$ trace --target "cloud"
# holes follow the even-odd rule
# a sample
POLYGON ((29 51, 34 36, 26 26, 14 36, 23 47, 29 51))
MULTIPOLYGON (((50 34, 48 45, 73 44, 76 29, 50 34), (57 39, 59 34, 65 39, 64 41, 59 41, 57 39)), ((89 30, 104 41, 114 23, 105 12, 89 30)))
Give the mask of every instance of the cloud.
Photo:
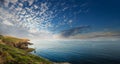
POLYGON ((0 34, 7 35, 11 35, 19 37, 27 37, 29 32, 24 28, 19 26, 18 27, 19 22, 16 17, 17 16, 13 16, 15 15, 8 12, 8 11, 1 7, 0 8, 0 34))
POLYGON ((3 25, 4 24, 12 26, 14 25, 8 21, 3 21, 3 25))
POLYGON ((28 37, 28 31, 23 28, 12 26, 4 24, 0 24, 0 34, 6 35, 10 35, 20 37, 28 37))
POLYGON ((4 22, 5 20, 4 24, 12 25, 12 23, 18 26, 20 26, 27 29, 29 31, 33 32, 33 29, 38 31, 42 29, 49 29, 47 28, 52 27, 51 22, 50 22, 53 17, 52 13, 51 12, 53 11, 47 11, 48 9, 48 5, 47 5, 48 3, 46 2, 42 3, 42 1, 40 5, 38 4, 33 4, 33 5, 31 4, 35 1, 33 0, 24 0, 23 2, 19 2, 16 0, 11 0, 13 1, 7 0, 2 0, 4 1, 0 1, 1 2, 2 2, 7 5, 5 5, 7 8, 9 3, 14 3, 16 4, 11 4, 11 6, 9 6, 8 10, 3 10, 5 9, 0 10, 2 14, 3 15, 0 15, 2 18, 1 18, 4 22), (27 5, 24 9, 23 5, 24 7, 24 2, 28 2, 30 4, 28 5, 32 5, 30 7, 28 6, 27 8, 27 5), (40 9, 36 11, 35 10, 35 9, 40 9), (3 13, 4 12, 6 13, 3 13))
MULTIPOLYGON (((10 0, 11 3, 15 3, 19 0, 10 0)), ((9 0, 7 0, 7 1, 8 1, 9 0)))
POLYGON ((67 40, 75 40, 88 41, 116 41, 120 40, 120 32, 118 31, 112 31, 114 32, 110 31, 107 32, 101 31, 97 32, 93 32, 83 33, 85 34, 80 33, 75 35, 72 35, 68 37, 66 37, 60 34, 57 34, 53 35, 53 39, 57 39, 60 40, 58 39, 67 40))
POLYGON ((77 34, 82 33, 85 31, 87 31, 85 30, 91 27, 89 26, 81 26, 73 28, 67 30, 63 30, 61 33, 61 36, 66 37, 68 37, 73 36, 77 34))
POLYGON ((33 0, 28 0, 29 4, 30 7, 33 3, 35 1, 33 0))
POLYGON ((0 0, 0 6, 1 8, 4 4, 4 0, 0 0))
MULTIPOLYGON (((57 2, 55 6, 55 4, 52 4, 52 0, 51 2, 47 0, 44 2, 38 2, 38 0, 0 0, 0 5, 4 7, 0 7, 0 30, 2 33, 3 34, 8 35, 21 36, 19 37, 23 36, 27 37, 31 36, 29 37, 46 38, 59 37, 62 38, 76 38, 76 37, 80 38, 76 35, 83 33, 87 28, 88 30, 89 26, 81 26, 73 28, 67 30, 67 29, 62 31, 62 32, 59 33, 61 34, 54 35, 53 32, 50 31, 50 29, 54 29, 55 28, 56 30, 56 27, 61 28, 61 25, 64 26, 68 25, 69 27, 74 22, 72 21, 76 22, 70 17, 75 17, 77 16, 72 13, 74 12, 78 12, 79 10, 75 11, 77 10, 71 10, 73 9, 76 7, 80 6, 79 5, 74 7, 74 8, 72 7, 68 7, 72 5, 71 4, 67 4, 67 6, 65 2, 64 3, 61 7, 61 3, 57 2), (67 12, 67 10, 70 10, 70 13, 64 13, 63 15, 63 12, 67 12), (51 23, 55 21, 56 21, 58 22, 54 22, 57 24, 51 23), (34 4, 35 3, 37 4, 34 4)), ((86 5, 81 5, 84 6, 86 5)), ((74 6, 74 3, 73 4, 74 6)))
POLYGON ((120 32, 113 32, 109 31, 107 32, 95 32, 88 34, 87 38, 93 38, 106 37, 120 37, 120 32))
MULTIPOLYGON (((13 15, 13 12, 11 13, 9 13, 9 10, 5 10, 5 9, 1 7, 0 10, 0 15, 1 13, 0 18, 0 34, 6 35, 10 35, 20 37, 35 38, 43 39, 46 38, 52 38, 51 32, 46 29, 51 26, 51 23, 46 21, 49 21, 49 18, 45 18, 47 17, 47 14, 45 13, 43 13, 44 15, 43 14, 41 18, 35 18, 26 12, 31 12, 35 17, 40 13, 36 13, 32 11, 32 9, 27 8, 23 9, 22 7, 22 11, 18 8, 13 9, 16 11, 14 13, 13 15), (45 24, 42 23, 46 20, 45 24), (15 13, 17 12, 17 14, 15 13), (14 14, 16 14, 15 16, 14 14)), ((49 17, 51 17, 50 15, 49 17)))
POLYGON ((70 24, 74 21, 71 20, 69 20, 68 23, 70 24))
POLYGON ((23 7, 23 4, 21 3, 18 4, 20 5, 18 6, 23 7))
POLYGON ((102 31, 104 32, 101 31, 99 32, 92 32, 83 34, 79 34, 72 36, 71 36, 67 39, 79 39, 92 40, 119 40, 120 38, 120 32, 115 32, 117 31, 112 32, 110 31, 106 32, 102 31))
POLYGON ((84 6, 88 5, 88 3, 84 3, 80 5, 80 7, 84 7, 84 6))
POLYGON ((2 4, 2 6, 8 7, 9 3, 16 4, 17 1, 18 3, 18 0, 0 0, 0 4, 2 4))

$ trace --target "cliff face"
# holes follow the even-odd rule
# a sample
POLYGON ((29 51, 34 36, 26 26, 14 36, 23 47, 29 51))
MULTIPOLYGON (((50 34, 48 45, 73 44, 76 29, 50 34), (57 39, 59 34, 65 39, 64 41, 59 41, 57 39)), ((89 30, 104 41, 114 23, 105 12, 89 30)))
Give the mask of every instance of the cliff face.
POLYGON ((35 49, 29 48, 28 49, 28 45, 31 45, 31 43, 27 42, 30 40, 26 39, 22 39, 8 36, 4 36, 0 35, 0 64, 51 64, 53 63, 47 60, 36 56, 29 53, 30 52, 34 50, 35 49))
POLYGON ((33 44, 29 42, 28 43, 29 39, 22 39, 9 36, 4 36, 0 35, 0 40, 3 44, 7 44, 7 45, 21 49, 25 50, 30 52, 34 50, 35 49, 29 48, 28 49, 28 45, 32 45, 33 44))

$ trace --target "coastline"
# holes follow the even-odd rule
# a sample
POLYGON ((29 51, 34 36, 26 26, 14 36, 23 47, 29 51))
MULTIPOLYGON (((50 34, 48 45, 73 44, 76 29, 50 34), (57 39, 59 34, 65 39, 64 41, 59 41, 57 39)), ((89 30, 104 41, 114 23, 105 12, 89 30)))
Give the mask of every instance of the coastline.
POLYGON ((32 48, 29 48, 28 45, 32 45, 32 43, 27 42, 30 40, 26 39, 24 39, 8 36, 6 36, 0 35, 0 64, 53 64, 53 62, 48 60, 49 59, 45 59, 41 57, 39 57, 30 53, 31 52, 35 49, 32 48))

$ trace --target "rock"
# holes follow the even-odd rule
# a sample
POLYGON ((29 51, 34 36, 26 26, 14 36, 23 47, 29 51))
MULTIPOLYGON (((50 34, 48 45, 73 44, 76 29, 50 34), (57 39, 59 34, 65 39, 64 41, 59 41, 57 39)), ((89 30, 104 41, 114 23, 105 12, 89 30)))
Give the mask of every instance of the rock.
POLYGON ((25 50, 29 51, 32 51, 34 49, 29 49, 28 46, 29 45, 34 45, 31 43, 27 41, 31 41, 29 39, 25 39, 17 38, 9 36, 4 36, 0 35, 0 43, 3 43, 3 41, 5 45, 6 44, 10 46, 14 47, 25 50), (28 49, 28 50, 27 50, 27 49, 28 49))

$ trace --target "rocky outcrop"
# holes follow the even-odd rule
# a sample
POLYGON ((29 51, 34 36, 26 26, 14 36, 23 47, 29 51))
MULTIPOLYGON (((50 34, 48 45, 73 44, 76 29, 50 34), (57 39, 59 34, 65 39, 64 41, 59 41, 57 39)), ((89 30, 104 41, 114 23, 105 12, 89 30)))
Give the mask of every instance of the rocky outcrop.
POLYGON ((11 36, 2 36, 2 35, 0 35, 0 43, 3 43, 12 46, 12 47, 15 47, 20 49, 29 50, 31 52, 32 50, 35 50, 31 48, 28 48, 28 45, 32 45, 32 43, 29 42, 30 41, 29 39, 21 39, 21 38, 15 38, 15 37, 11 37, 11 36), (31 51, 30 50, 31 50, 31 51))
POLYGON ((33 55, 28 52, 31 52, 33 50, 35 49, 29 48, 28 49, 28 45, 29 45, 33 44, 28 42, 30 41, 27 39, 22 39, 9 36, 4 36, 0 35, 0 64, 52 64, 54 63, 50 61, 40 57, 33 55))

